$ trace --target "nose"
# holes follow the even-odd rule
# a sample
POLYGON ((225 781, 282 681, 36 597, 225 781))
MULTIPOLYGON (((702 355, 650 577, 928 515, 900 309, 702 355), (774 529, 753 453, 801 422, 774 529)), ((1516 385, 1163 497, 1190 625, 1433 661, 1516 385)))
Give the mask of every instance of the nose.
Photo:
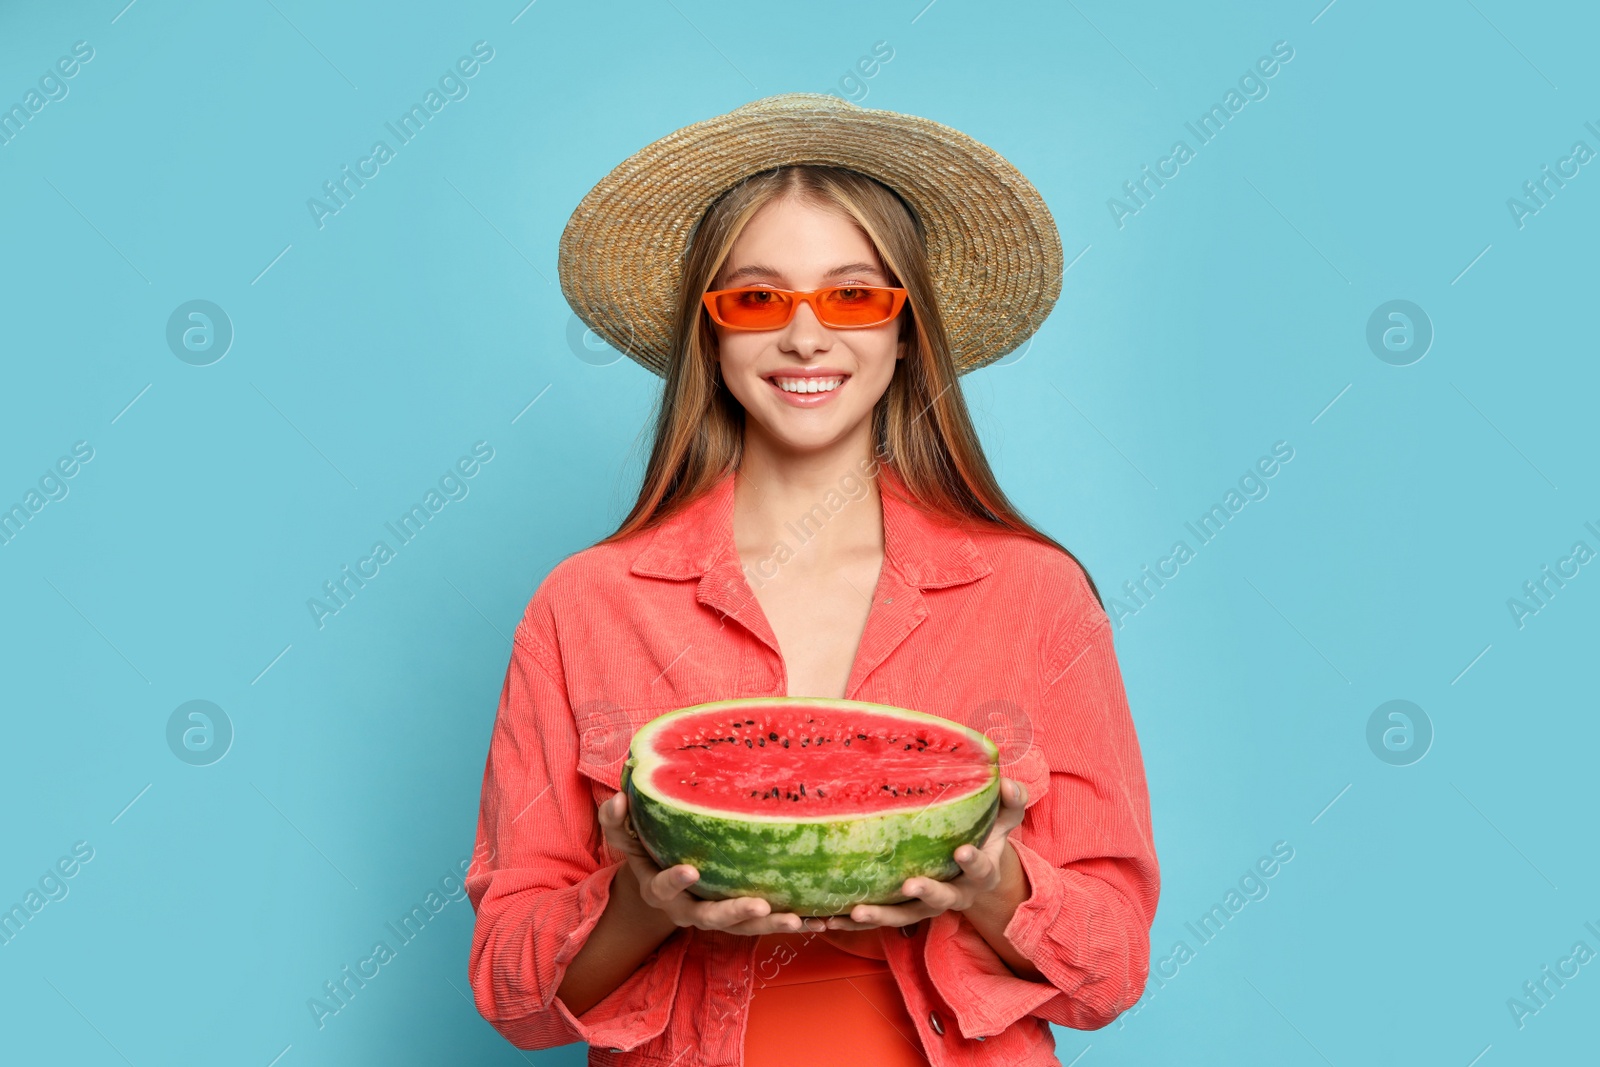
POLYGON ((830 333, 817 317, 811 305, 805 301, 799 301, 791 320, 784 329, 778 346, 804 357, 826 349, 831 345, 830 333))

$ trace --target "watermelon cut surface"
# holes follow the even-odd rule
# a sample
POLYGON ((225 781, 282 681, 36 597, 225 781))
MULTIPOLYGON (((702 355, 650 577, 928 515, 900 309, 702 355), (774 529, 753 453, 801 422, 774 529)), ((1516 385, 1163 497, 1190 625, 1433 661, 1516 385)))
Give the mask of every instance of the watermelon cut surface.
POLYGON ((663 869, 683 862, 697 868, 701 877, 689 889, 704 900, 754 895, 769 901, 774 910, 810 915, 846 914, 855 903, 903 903, 902 882, 916 876, 947 880, 961 872, 952 855, 961 844, 982 845, 999 811, 998 748, 983 734, 950 720, 902 708, 858 701, 784 697, 717 701, 669 712, 645 724, 635 735, 622 773, 634 824, 644 847, 663 869))

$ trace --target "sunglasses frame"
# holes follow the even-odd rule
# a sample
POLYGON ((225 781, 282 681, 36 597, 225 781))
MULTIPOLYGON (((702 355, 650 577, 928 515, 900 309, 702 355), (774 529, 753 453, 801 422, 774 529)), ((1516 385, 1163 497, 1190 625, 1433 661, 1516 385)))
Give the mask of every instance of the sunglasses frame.
POLYGON ((706 292, 701 300, 713 321, 726 329, 753 332, 759 332, 783 329, 789 325, 802 302, 808 304, 819 322, 828 329, 862 329, 878 327, 893 321, 900 313, 908 297, 908 290, 903 287, 863 285, 858 284, 830 286, 808 291, 787 290, 766 286, 751 286, 706 292), (893 293, 893 303, 887 316, 879 322, 841 326, 830 325, 823 317, 815 298, 821 294, 840 289, 858 289, 893 293), (774 292, 790 298, 789 316, 784 322, 769 326, 754 327, 733 325, 723 320, 716 310, 716 297, 752 291, 774 292))

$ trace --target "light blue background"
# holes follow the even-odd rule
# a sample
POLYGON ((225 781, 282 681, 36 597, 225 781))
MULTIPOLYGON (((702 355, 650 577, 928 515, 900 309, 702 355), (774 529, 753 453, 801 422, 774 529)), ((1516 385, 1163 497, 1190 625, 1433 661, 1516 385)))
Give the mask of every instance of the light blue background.
POLYGON ((306 1064, 583 1063, 583 1046, 519 1055, 465 999, 471 906, 458 899, 320 1031, 305 1004, 471 851, 485 750, 517 618, 553 563, 615 529, 637 486, 656 379, 630 361, 568 345, 570 314, 555 283, 557 237, 576 202, 612 165, 668 131, 777 91, 828 91, 952 124, 1002 151, 1037 185, 1056 217, 1071 265, 1058 307, 1026 352, 962 380, 1003 485, 1027 514, 1078 553, 1109 597, 1156 560, 1278 440, 1295 458, 1116 635, 1146 762, 1164 885, 1151 940, 1157 960, 1279 840, 1295 856, 1210 944, 1104 1031, 1056 1031, 1063 1063, 1546 1064, 1594 1055, 1600 963, 1591 963, 1520 1030, 1505 1003, 1600 924, 1594 781, 1598 566, 1590 564, 1520 629, 1506 603, 1600 524, 1593 423, 1600 164, 1589 164, 1520 229, 1506 203, 1600 124, 1593 8, 1480 0, 1408 4, 888 4, 360 3, 7 4, 0 16, 0 104, 10 107, 80 39, 95 55, 0 153, 4 419, 0 426, 0 506, 11 506, 80 439, 95 455, 0 553, 5 754, 0 906, 16 901, 78 840, 95 856, 0 954, 1 1058, 15 1062, 306 1064), (479 440, 495 455, 413 543, 319 630, 305 605, 479 440), (320 230, 305 204, 480 39, 495 58, 320 230), (205 768, 179 762, 164 739, 172 710, 194 698, 220 704, 237 731, 226 758, 205 768), (1393 298, 1420 304, 1437 333, 1425 358, 1406 367, 1382 362, 1365 343, 1368 315, 1393 298), (166 347, 167 317, 194 298, 224 307, 237 334, 221 362, 191 367, 166 347), (1436 735, 1421 762, 1393 767, 1367 747, 1367 718, 1391 698, 1423 707, 1436 735), (1184 130, 1280 40, 1295 54, 1209 145, 1184 130), (1182 137, 1196 157, 1120 229, 1106 203, 1182 137), (869 81, 840 80, 880 40, 895 54, 869 81))

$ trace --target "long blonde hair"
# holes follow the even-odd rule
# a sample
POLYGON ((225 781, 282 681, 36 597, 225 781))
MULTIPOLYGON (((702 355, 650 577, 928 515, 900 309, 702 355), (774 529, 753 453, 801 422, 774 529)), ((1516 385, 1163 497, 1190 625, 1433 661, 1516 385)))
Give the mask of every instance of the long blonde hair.
MULTIPOLYGON (((701 301, 746 223, 766 203, 785 196, 845 212, 866 233, 892 276, 891 283, 909 290, 900 333, 908 347, 872 416, 875 458, 891 467, 919 507, 945 519, 1018 533, 1054 547, 1080 563, 1070 551, 1027 521, 1008 500, 993 475, 965 405, 932 284, 921 220, 895 192, 872 178, 848 169, 816 165, 789 165, 759 173, 728 189, 710 208, 694 232, 685 260, 674 319, 672 351, 657 412, 653 442, 638 498, 618 529, 597 544, 614 542, 654 526, 703 493, 740 464, 746 412, 720 378, 715 334, 701 301)), ((1089 587, 1101 599, 1091 577, 1089 587)))

